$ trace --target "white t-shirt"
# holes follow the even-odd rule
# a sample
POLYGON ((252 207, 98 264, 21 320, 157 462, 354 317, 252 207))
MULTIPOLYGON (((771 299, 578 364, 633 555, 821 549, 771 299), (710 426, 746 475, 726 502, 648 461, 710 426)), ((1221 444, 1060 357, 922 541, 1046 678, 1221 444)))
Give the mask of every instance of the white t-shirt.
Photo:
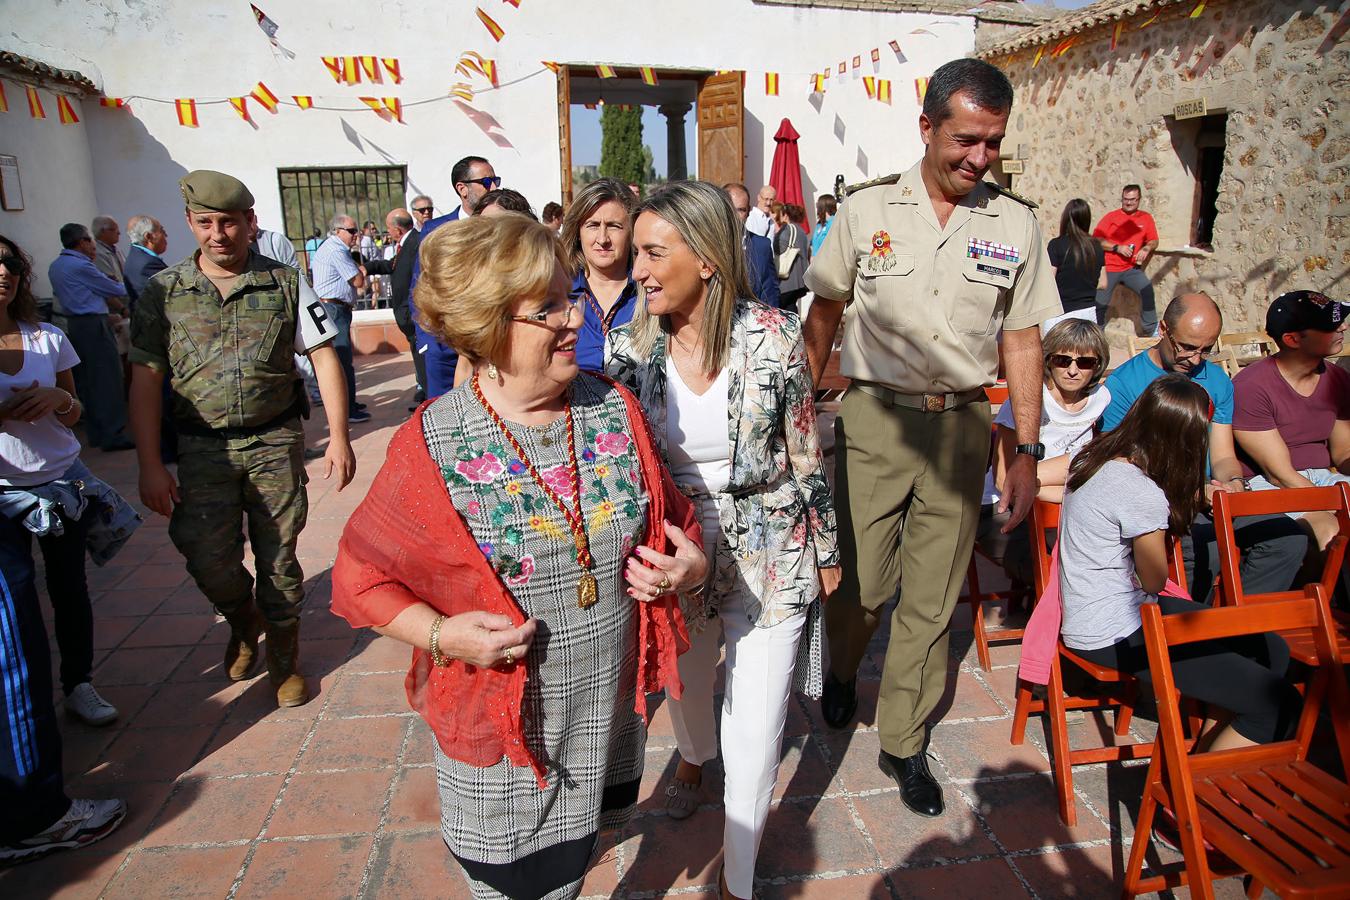
POLYGON ((667 410, 666 447, 672 476, 677 484, 713 493, 725 490, 730 478, 727 371, 724 367, 707 391, 700 396, 689 389, 680 376, 672 359, 666 356, 667 382, 666 404, 667 410))
MULTIPOLYGON (((1094 436, 1093 427, 1109 405, 1111 396, 1104 383, 1099 384, 1089 396, 1086 404, 1079 411, 1070 411, 1059 405, 1048 388, 1043 386, 1042 408, 1039 441, 1045 445, 1045 460, 1067 454, 1071 460, 1094 436)), ((994 482, 993 467, 986 472, 983 505, 998 503, 1001 497, 994 482)), ((1014 428, 1012 402, 1004 402, 994 420, 994 424, 1014 428)))
POLYGON ((1141 535, 1167 528, 1170 507, 1161 488, 1135 465, 1114 459, 1104 464, 1079 490, 1067 492, 1062 509, 1059 543, 1060 580, 1062 595, 1061 638, 1070 649, 1091 650, 1110 646, 1141 627, 1140 605, 1157 599, 1137 585, 1131 541, 1141 535))
MULTIPOLYGON (((26 487, 43 484, 61 476, 77 459, 81 450, 79 441, 70 428, 60 423, 54 414, 30 423, 9 419, 0 424, 0 486, 26 487)), ((71 369, 79 363, 79 357, 66 335, 57 327, 43 322, 36 326, 20 323, 24 354, 22 367, 15 376, 0 372, 0 400, 6 400, 13 395, 12 387, 26 388, 36 381, 42 387, 55 387, 57 373, 71 369)))

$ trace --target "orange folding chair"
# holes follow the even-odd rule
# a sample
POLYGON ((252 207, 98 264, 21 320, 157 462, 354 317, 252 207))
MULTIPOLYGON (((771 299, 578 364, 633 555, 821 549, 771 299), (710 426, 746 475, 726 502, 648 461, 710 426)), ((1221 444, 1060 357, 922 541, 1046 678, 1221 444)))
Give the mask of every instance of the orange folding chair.
POLYGON ((1152 759, 1125 876, 1124 897, 1187 885, 1193 898, 1214 898, 1213 878, 1249 873, 1248 897, 1256 898, 1266 887, 1281 897, 1326 898, 1350 896, 1350 786, 1308 762, 1308 752, 1322 702, 1329 698, 1332 723, 1343 771, 1350 771, 1350 689, 1336 661, 1334 628, 1327 596, 1317 584, 1307 586, 1306 597, 1206 610, 1164 617, 1155 604, 1146 605, 1140 610, 1159 715, 1158 751, 1152 759), (1198 641, 1272 631, 1310 633, 1319 665, 1293 739, 1255 747, 1189 754, 1171 666, 1171 648, 1198 641), (1145 878, 1143 864, 1155 815, 1160 807, 1176 816, 1184 862, 1160 868, 1145 878))
POLYGON ((967 581, 968 592, 960 597, 958 601, 969 603, 971 607, 972 627, 979 661, 983 671, 988 672, 992 670, 990 644, 1020 641, 1024 633, 1023 629, 1005 628, 993 630, 987 628, 984 622, 982 604, 1023 599, 1025 592, 1014 587, 1003 590, 982 590, 978 572, 978 562, 975 555, 982 555, 976 547, 968 568, 967 581))
MULTIPOLYGON (((1219 605, 1240 606, 1251 603, 1266 603, 1303 597, 1303 590, 1248 595, 1243 591, 1240 572, 1240 554, 1234 531, 1234 519, 1241 516, 1297 512, 1332 511, 1336 516, 1340 528, 1328 545, 1322 574, 1317 584, 1328 599, 1332 596, 1346 560, 1347 547, 1350 543, 1350 485, 1338 484, 1330 487, 1285 489, 1234 493, 1218 492, 1214 493, 1214 518, 1220 565, 1219 583, 1217 593, 1219 605)), ((1312 632, 1302 628, 1282 635, 1288 641, 1292 658, 1309 665, 1317 664, 1312 632)), ((1333 613, 1340 663, 1350 662, 1350 618, 1340 613, 1333 613)))
MULTIPOLYGON (((1058 796, 1060 818, 1068 826, 1076 825, 1076 808, 1073 791, 1072 766, 1085 764, 1147 758, 1151 755, 1154 744, 1133 742, 1100 747, 1075 749, 1070 746, 1066 714, 1071 710, 1114 710, 1114 734, 1126 736, 1138 697, 1138 680, 1130 674, 1096 664, 1076 654, 1060 641, 1046 688, 1046 700, 1036 699, 1031 684, 1019 679, 1011 742, 1015 745, 1023 744, 1028 716, 1032 713, 1047 713, 1050 733, 1052 771, 1058 796), (1062 664, 1066 660, 1108 689, 1103 695, 1083 696, 1068 694, 1064 688, 1062 664)), ((1031 515, 1036 597, 1043 595, 1050 575, 1050 553, 1047 549, 1046 533, 1059 528, 1060 504, 1036 500, 1031 515)), ((1172 579, 1179 585, 1186 585, 1180 561, 1179 541, 1173 541, 1169 562, 1172 579)))

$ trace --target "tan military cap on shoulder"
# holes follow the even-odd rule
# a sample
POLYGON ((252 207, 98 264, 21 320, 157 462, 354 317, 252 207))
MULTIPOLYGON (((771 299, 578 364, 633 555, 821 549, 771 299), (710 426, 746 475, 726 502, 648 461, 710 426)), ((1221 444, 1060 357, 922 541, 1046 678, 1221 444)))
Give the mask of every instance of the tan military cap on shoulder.
POLYGON ((194 211, 230 211, 251 209, 254 205, 254 197, 242 182, 230 175, 210 170, 194 170, 179 180, 180 188, 188 208, 194 211))

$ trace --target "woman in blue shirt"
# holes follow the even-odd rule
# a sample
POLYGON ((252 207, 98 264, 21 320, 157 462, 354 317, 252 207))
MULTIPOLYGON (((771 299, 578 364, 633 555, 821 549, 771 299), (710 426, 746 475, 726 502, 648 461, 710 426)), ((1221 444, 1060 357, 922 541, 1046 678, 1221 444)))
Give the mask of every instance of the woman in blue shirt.
POLYGON ((636 199, 627 185, 612 178, 600 178, 582 189, 566 212, 560 237, 565 251, 577 273, 571 293, 583 315, 576 350, 577 362, 582 370, 599 372, 604 370, 603 354, 606 334, 612 329, 627 323, 632 317, 637 301, 637 291, 632 276, 632 215, 636 199))

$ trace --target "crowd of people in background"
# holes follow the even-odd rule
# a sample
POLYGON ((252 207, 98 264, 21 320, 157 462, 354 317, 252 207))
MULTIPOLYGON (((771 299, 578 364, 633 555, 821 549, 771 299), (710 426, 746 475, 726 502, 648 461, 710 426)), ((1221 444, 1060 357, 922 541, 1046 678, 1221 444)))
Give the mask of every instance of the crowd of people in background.
MULTIPOLYGON (((1135 183, 1096 225, 1084 199, 1069 201, 1047 246, 1029 202, 987 180, 1014 101, 1008 79, 986 63, 958 59, 933 73, 919 121, 925 155, 909 170, 805 207, 739 183, 673 182, 643 198, 637 186, 606 177, 538 210, 481 156, 463 157, 449 171, 458 206, 440 217, 430 195, 363 222, 341 209, 301 246, 258 225, 249 188, 223 172, 194 171, 180 181, 194 249, 172 264, 162 223, 144 214, 128 219, 129 254, 113 218, 63 226, 48 273, 56 300, 47 323, 32 293, 33 253, 0 236, 0 456, 0 619, 9 715, 29 730, 0 760, 0 859, 19 860, 102 838, 127 815, 121 801, 70 801, 63 788, 46 637, 34 584, 33 535, 45 559, 67 713, 96 727, 119 714, 91 684, 92 618, 83 560, 107 561, 135 531, 141 517, 79 461, 83 444, 109 453, 137 448, 142 505, 163 516, 193 578, 229 627, 224 675, 246 680, 263 658, 280 707, 310 699, 298 659, 306 455, 345 487, 356 470, 347 425, 365 423, 351 332, 360 305, 388 306, 411 348, 417 384, 385 465, 343 534, 333 573, 333 612, 412 646, 409 700, 432 727, 445 840, 477 897, 576 896, 599 834, 631 815, 641 779, 647 692, 667 690, 680 759, 662 794, 672 820, 696 816, 707 794, 705 766, 722 757, 724 897, 750 898, 792 691, 819 698, 825 723, 843 729, 857 713, 857 668, 898 588, 879 692, 879 763, 915 815, 940 816, 944 795, 926 760, 929 720, 949 680, 948 626, 973 546, 1003 565, 1014 584, 1030 586, 1033 541, 1026 519, 1035 499, 1063 503, 1059 565, 1065 645, 1102 665, 1147 678, 1139 606, 1158 601, 1165 616, 1207 605, 1219 562, 1211 501, 1215 493, 1350 484, 1350 374, 1326 360, 1342 351, 1350 305, 1306 289, 1272 297, 1264 323, 1276 352, 1232 378, 1213 359, 1224 316, 1210 294, 1182 291, 1158 316, 1146 267, 1159 238, 1135 183), (835 421, 835 486, 827 482, 813 399, 843 321, 840 373, 851 380, 835 421), (1117 285, 1139 296, 1141 329, 1159 340, 1111 371, 1105 316, 1117 285), (1192 597, 1167 597, 1167 548, 1180 539, 1192 597), (328 446, 305 453, 301 421, 316 404, 327 416, 328 446), (985 389, 1005 376, 1010 397, 994 416, 985 389), (721 653, 726 671, 718 732, 712 700, 721 653), (246 526, 257 573, 242 565, 246 526)), ((1228 713, 1202 740, 1215 749, 1277 740, 1289 732, 1300 704, 1279 636, 1201 644, 1176 671, 1181 690, 1228 713)), ((1313 578, 1339 524, 1329 513, 1240 517, 1235 524, 1247 592, 1282 591, 1313 578)))

